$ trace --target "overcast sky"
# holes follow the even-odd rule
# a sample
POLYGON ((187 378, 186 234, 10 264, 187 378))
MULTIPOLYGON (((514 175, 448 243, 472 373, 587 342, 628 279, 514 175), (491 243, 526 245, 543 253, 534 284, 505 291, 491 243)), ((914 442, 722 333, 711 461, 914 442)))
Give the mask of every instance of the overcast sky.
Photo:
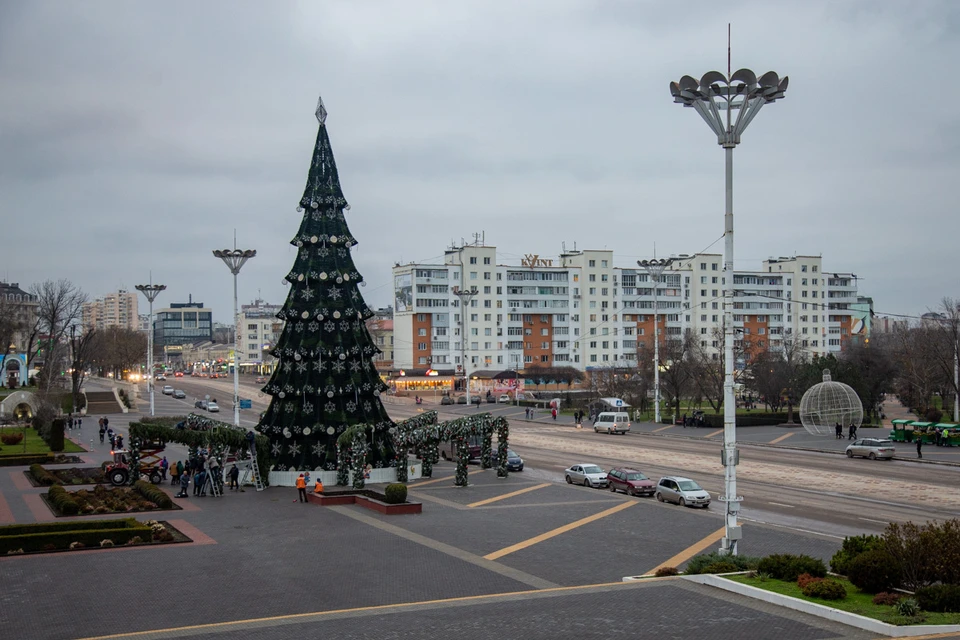
POLYGON ((787 98, 763 109, 735 151, 736 269, 757 269, 767 256, 823 254, 825 271, 854 272, 879 313, 919 313, 936 306, 942 296, 960 297, 957 186, 960 175, 960 87, 954 70, 960 57, 960 2, 684 2, 526 0, 469 2, 61 2, 9 0, 0 4, 0 278, 22 284, 67 277, 93 297, 153 280, 167 285, 158 306, 193 298, 213 307, 216 322, 230 322, 232 277, 210 250, 231 247, 234 227, 241 247, 259 251, 240 275, 240 301, 283 302, 288 290, 281 282, 296 256, 289 242, 301 220, 297 211, 316 133, 315 102, 322 94, 356 247, 354 258, 368 285, 361 291, 372 307, 391 304, 394 262, 439 261, 447 245, 482 231, 502 263, 516 264, 525 252, 554 258, 563 248, 613 249, 616 266, 635 266, 636 259, 669 254, 723 249, 723 151, 696 112, 671 103, 669 81, 726 67, 727 22, 733 22, 733 66, 790 75, 787 98))

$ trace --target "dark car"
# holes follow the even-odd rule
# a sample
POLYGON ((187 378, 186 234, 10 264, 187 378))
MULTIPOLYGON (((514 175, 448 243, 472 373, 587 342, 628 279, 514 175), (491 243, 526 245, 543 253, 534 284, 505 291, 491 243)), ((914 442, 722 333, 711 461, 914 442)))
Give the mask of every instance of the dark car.
MULTIPOLYGON (((522 472, 524 467, 524 463, 522 458, 517 453, 512 450, 508 449, 507 454, 507 471, 522 472)), ((491 454, 492 465, 497 466, 498 460, 497 450, 495 446, 491 454)))
POLYGON ((195 408, 206 409, 207 409, 208 402, 205 400, 199 400, 195 402, 195 408))
POLYGON ((453 399, 451 397, 447 396, 442 396, 440 404, 443 405, 451 405, 455 404, 453 399))
POLYGON ((607 474, 608 486, 612 492, 623 491, 628 495, 637 496, 643 495, 650 496, 654 495, 656 488, 655 483, 647 478, 645 475, 637 470, 629 468, 616 468, 610 470, 607 474))
POLYGON ((470 399, 471 404, 480 405, 481 403, 481 398, 478 394, 478 396, 472 396, 470 399))
POLYGON ((466 396, 460 395, 462 396, 458 396, 456 400, 456 404, 462 404, 466 405, 467 403, 466 396))
POLYGON ((497 397, 489 393, 486 397, 486 402, 489 403, 496 403, 497 401, 497 397))

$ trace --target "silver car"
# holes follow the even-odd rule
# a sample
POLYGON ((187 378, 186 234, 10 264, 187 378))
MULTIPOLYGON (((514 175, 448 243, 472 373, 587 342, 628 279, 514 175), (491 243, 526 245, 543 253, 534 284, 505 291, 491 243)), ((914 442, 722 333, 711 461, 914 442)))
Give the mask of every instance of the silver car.
POLYGON ((701 506, 707 509, 711 500, 710 494, 694 481, 684 477, 662 477, 657 484, 655 496, 659 502, 673 502, 683 506, 701 506))
POLYGON ((892 459, 895 454, 895 449, 891 441, 882 439, 863 438, 854 441, 852 444, 848 445, 845 452, 848 457, 861 456, 866 457, 872 460, 877 459, 892 459))
POLYGON ((608 482, 606 473, 602 468, 597 465, 588 463, 576 464, 565 470, 565 479, 568 484, 579 484, 589 487, 606 487, 608 482))
POLYGON ((218 412, 220 411, 219 407, 216 402, 213 401, 209 401, 206 406, 207 411, 212 412, 218 412))

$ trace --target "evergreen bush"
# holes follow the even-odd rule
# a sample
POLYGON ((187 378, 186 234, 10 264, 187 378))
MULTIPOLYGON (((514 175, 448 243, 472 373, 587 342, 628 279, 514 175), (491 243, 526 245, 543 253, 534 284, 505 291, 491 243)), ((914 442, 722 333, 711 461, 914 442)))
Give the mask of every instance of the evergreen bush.
POLYGON ((814 597, 829 600, 840 600, 846 598, 847 595, 845 587, 840 583, 834 580, 814 578, 807 582, 805 586, 801 588, 802 593, 808 597, 814 597))
POLYGON ((706 566, 701 573, 710 574, 731 573, 739 571, 737 565, 724 559, 723 561, 716 562, 706 566))
POLYGON ((62 452, 64 449, 64 433, 66 425, 65 420, 61 418, 53 419, 48 432, 47 442, 52 452, 62 452))
POLYGON ((732 571, 745 571, 757 569, 758 565, 759 559, 755 557, 738 555, 734 556, 722 554, 718 552, 710 552, 712 553, 703 554, 696 556, 688 561, 684 574, 693 575, 711 572, 705 570, 710 566, 721 562, 732 563, 735 567, 732 571))
POLYGON ((384 491, 385 501, 389 504, 400 504, 406 502, 407 496, 407 488, 405 484, 399 483, 393 483, 388 485, 387 485, 384 491))
POLYGON ((920 607, 924 610, 934 612, 960 612, 960 585, 944 584, 939 584, 921 588, 917 590, 915 596, 920 607))
POLYGON ((830 561, 830 567, 833 572, 846 576, 850 562, 862 553, 882 545, 883 540, 880 536, 872 535, 862 535, 860 536, 849 536, 844 539, 841 549, 836 552, 830 561))
POLYGON ((847 570, 847 576, 851 583, 863 591, 874 594, 894 589, 900 586, 901 576, 899 569, 892 556, 885 549, 874 548, 855 557, 849 564, 847 570))
POLYGON ((800 574, 806 573, 813 577, 824 578, 828 571, 822 560, 806 555, 780 554, 773 554, 760 560, 758 564, 757 569, 777 579, 790 582, 796 581, 800 574))

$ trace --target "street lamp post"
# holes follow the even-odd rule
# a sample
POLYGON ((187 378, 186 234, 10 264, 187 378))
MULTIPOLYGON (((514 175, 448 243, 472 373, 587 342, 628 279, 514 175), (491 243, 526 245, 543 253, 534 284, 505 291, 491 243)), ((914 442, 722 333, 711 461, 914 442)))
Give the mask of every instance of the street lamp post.
POLYGON ((466 353, 467 329, 466 320, 470 302, 479 292, 476 287, 466 290, 462 290, 455 286, 451 291, 460 299, 461 305, 461 359, 464 384, 466 395, 466 404, 470 405, 469 379, 467 371, 466 353))
POLYGON ((738 462, 738 453, 736 445, 734 383, 734 337, 733 314, 734 297, 733 188, 733 150, 740 142, 741 135, 763 106, 783 97, 788 84, 788 77, 779 78, 776 72, 770 71, 758 78, 750 69, 741 69, 731 74, 728 49, 728 75, 715 71, 706 72, 699 81, 687 74, 678 81, 670 83, 670 90, 675 102, 695 109, 717 136, 718 143, 725 151, 725 238, 723 315, 724 331, 724 433, 722 459, 725 470, 725 495, 720 499, 726 503, 725 534, 719 552, 735 555, 742 532, 738 524, 738 514, 742 498, 736 495, 736 466, 738 462))
POLYGON ((153 344, 154 332, 153 309, 153 303, 156 298, 162 291, 166 289, 166 285, 152 284, 152 273, 150 284, 144 285, 136 285, 134 288, 144 294, 148 301, 149 308, 148 342, 147 365, 147 387, 150 404, 150 415, 154 417, 155 413, 153 375, 153 344))
POLYGON ((653 280, 654 349, 654 356, 653 361, 655 378, 654 382, 655 392, 655 422, 659 424, 661 420, 661 396, 659 374, 660 368, 659 345, 658 300, 658 289, 662 273, 674 262, 673 258, 645 260, 638 261, 638 265, 644 268, 653 280))
POLYGON ((212 251, 214 256, 223 260, 232 274, 234 281, 234 303, 233 307, 234 315, 234 394, 233 401, 234 407, 234 425, 240 427, 239 404, 239 356, 238 301, 237 277, 242 267, 247 260, 256 256, 256 250, 243 250, 235 249, 217 250, 212 251))

